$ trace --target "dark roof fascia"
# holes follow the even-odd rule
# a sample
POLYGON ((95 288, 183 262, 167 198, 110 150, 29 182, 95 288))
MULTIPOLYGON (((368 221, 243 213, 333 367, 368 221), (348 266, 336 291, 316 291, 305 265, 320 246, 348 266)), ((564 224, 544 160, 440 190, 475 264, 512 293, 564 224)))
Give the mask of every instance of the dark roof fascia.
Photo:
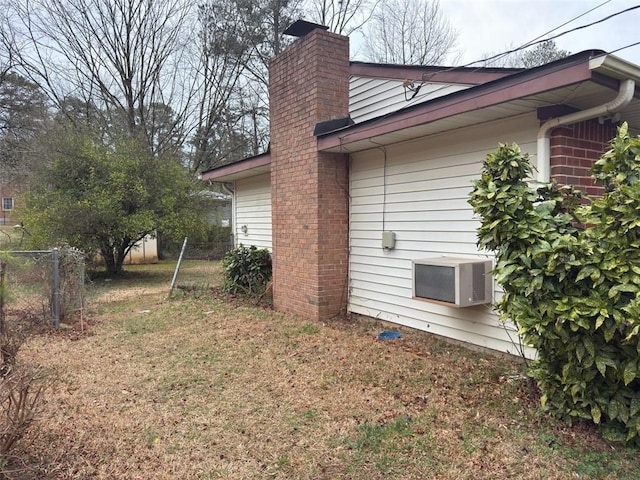
MULTIPOLYGON (((620 76, 609 76, 603 73, 594 70, 593 74, 592 81, 597 84, 608 88, 617 90, 620 86, 620 76)), ((640 98, 640 79, 637 77, 635 77, 636 84, 635 89, 634 98, 640 98)), ((601 55, 596 55, 597 57, 601 55)))
POLYGON ((424 80, 436 83, 449 83, 477 85, 501 78, 526 70, 522 68, 484 68, 433 66, 422 66, 370 63, 355 61, 350 61, 350 74, 364 77, 419 81, 424 80))
POLYGON ((318 149, 322 151, 345 146, 350 143, 381 135, 388 134, 398 130, 432 122, 440 119, 484 108, 585 81, 593 80, 599 83, 605 82, 602 77, 589 69, 589 59, 605 53, 599 50, 591 50, 582 52, 542 66, 526 70, 489 82, 466 89, 375 118, 370 119, 342 129, 327 133, 318 136, 318 149))
POLYGON ((211 180, 215 181, 218 178, 224 177, 241 172, 264 166, 269 165, 271 161, 270 151, 240 160, 230 164, 214 168, 201 173, 201 180, 211 180))
POLYGON ((346 127, 354 124, 354 122, 349 115, 341 118, 320 122, 315 125, 313 135, 316 136, 346 127))
MULTIPOLYGON (((599 85, 609 88, 618 90, 620 83, 620 80, 605 75, 601 73, 597 72, 593 72, 591 80, 599 85)), ((640 87, 636 83, 636 92, 635 96, 638 97, 638 90, 640 87)))

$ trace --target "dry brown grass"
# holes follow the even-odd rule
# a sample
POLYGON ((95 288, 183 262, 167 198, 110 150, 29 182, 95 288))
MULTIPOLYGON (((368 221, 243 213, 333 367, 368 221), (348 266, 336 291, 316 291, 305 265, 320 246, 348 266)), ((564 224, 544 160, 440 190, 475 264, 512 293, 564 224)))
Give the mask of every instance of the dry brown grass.
POLYGON ((23 443, 6 476, 23 479, 489 479, 637 478, 638 453, 607 445, 589 427, 566 427, 539 413, 524 380, 518 374, 520 364, 445 344, 419 332, 403 329, 403 339, 386 343, 376 339, 382 325, 372 321, 310 322, 214 295, 207 285, 217 283, 218 264, 187 263, 177 283, 183 287, 170 299, 166 299, 172 272, 170 266, 137 267, 127 279, 96 283, 93 329, 86 335, 51 334, 33 337, 23 349, 23 356, 56 372, 59 379, 54 393, 49 395, 43 415, 23 443))

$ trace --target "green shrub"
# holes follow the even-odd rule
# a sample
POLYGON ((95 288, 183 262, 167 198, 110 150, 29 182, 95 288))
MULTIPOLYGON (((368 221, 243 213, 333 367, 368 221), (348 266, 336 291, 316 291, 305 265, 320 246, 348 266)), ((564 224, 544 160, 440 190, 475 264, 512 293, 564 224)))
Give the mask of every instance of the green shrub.
POLYGON ((538 358, 530 365, 529 373, 536 381, 542 393, 543 407, 566 419, 586 419, 600 424, 606 437, 612 440, 640 443, 640 138, 630 138, 626 124, 621 127, 608 152, 594 166, 592 174, 607 187, 604 197, 588 203, 576 190, 551 183, 533 191, 525 181, 532 171, 529 161, 516 145, 501 145, 497 151, 487 156, 481 178, 475 182, 470 201, 475 213, 481 215, 482 222, 478 232, 478 245, 496 253, 495 278, 505 291, 497 306, 502 319, 514 321, 525 344, 537 348, 538 358))
POLYGON ((224 286, 225 290, 231 293, 240 293, 248 295, 261 294, 264 290, 272 274, 272 264, 270 252, 266 249, 259 249, 254 246, 247 247, 240 245, 240 246, 228 252, 223 258, 224 286))

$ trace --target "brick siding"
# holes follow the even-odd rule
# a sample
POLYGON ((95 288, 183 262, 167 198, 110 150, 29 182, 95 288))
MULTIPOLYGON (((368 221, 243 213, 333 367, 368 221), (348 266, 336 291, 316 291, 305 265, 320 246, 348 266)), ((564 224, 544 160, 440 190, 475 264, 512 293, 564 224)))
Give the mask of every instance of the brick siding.
POLYGON ((271 173, 273 246, 273 297, 275 309, 313 319, 328 319, 345 309, 348 266, 348 159, 346 155, 318 152, 313 128, 319 122, 348 116, 349 72, 349 38, 321 30, 315 30, 296 42, 270 63, 271 173))
POLYGON ((608 123, 602 125, 595 119, 553 129, 551 138, 550 167, 551 177, 561 184, 571 185, 581 190, 591 196, 601 196, 604 192, 604 188, 591 175, 591 167, 609 148, 609 143, 616 134, 616 127, 608 123))

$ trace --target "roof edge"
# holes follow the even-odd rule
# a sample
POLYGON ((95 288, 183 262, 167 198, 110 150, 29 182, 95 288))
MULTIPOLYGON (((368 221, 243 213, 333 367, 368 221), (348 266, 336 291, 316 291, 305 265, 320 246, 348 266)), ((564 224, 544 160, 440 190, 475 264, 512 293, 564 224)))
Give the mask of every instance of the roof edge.
POLYGON ((350 75, 374 78, 381 78, 399 80, 426 80, 437 83, 452 83, 476 85, 514 74, 523 71, 523 68, 481 68, 459 67, 382 64, 350 61, 350 75))
POLYGON ((589 67, 592 71, 597 72, 616 79, 621 80, 631 79, 640 84, 640 66, 616 56, 609 54, 603 54, 590 59, 589 62, 589 67))
POLYGON ((412 65, 385 63, 360 61, 358 60, 351 60, 350 65, 356 69, 387 69, 392 70, 398 68, 406 70, 412 70, 427 71, 432 73, 444 70, 447 70, 463 72, 465 71, 470 72, 481 70, 491 72, 511 71, 513 72, 525 70, 523 67, 481 67, 459 66, 433 65, 412 65))
POLYGON ((261 171, 255 171, 270 165, 271 160, 270 149, 267 152, 243 159, 239 161, 223 166, 213 168, 203 172, 199 175, 200 179, 207 181, 212 181, 225 182, 248 177, 262 173, 261 171))
MULTIPOLYGON (((433 121, 443 115, 457 114, 501 102, 514 94, 511 88, 520 88, 526 84, 532 86, 539 81, 539 92, 557 88, 562 84, 566 85, 591 79, 602 74, 590 68, 589 63, 592 59, 607 54, 601 50, 586 50, 556 61, 540 66, 528 69, 434 99, 430 101, 413 105, 390 113, 330 132, 318 135, 318 146, 321 151, 332 151, 332 149, 345 147, 350 143, 357 142, 361 136, 376 135, 396 129, 400 121, 405 129, 412 125, 433 121)), ((634 67, 640 71, 640 67, 624 62, 634 67)))

